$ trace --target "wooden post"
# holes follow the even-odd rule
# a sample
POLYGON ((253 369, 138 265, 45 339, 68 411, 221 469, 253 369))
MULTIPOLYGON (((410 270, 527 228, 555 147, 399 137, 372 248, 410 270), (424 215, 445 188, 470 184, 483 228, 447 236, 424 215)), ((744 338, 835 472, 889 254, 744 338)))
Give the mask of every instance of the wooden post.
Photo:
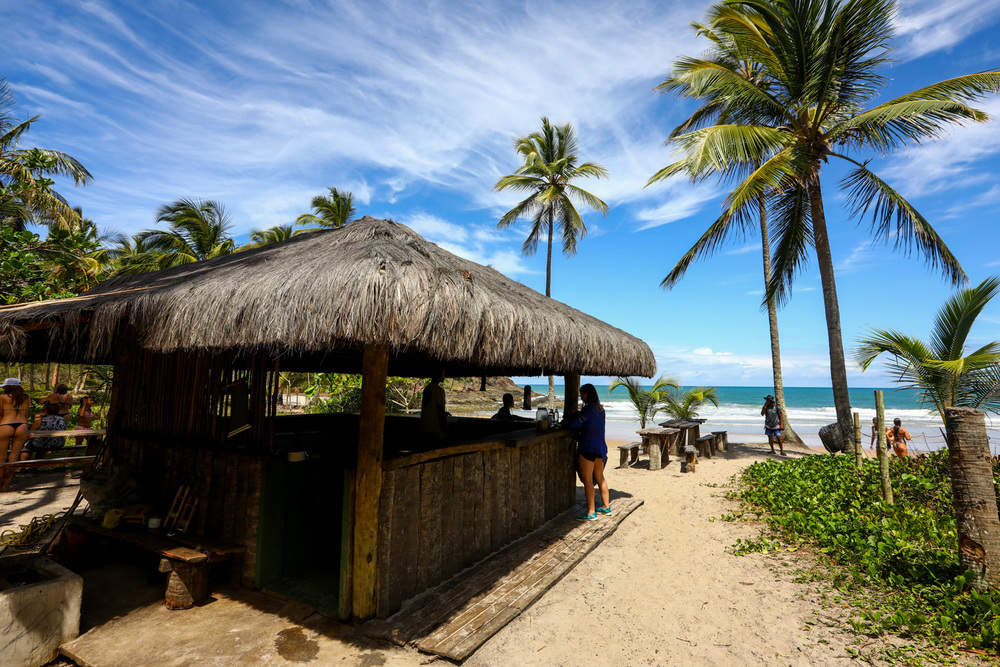
POLYGON ((564 377, 564 417, 568 419, 577 413, 579 404, 579 399, 580 377, 579 373, 567 373, 564 377))
POLYGON ((853 412, 853 430, 854 450, 856 462, 856 470, 860 473, 862 466, 862 453, 861 434, 860 417, 858 412, 853 412))
POLYGON ((338 618, 342 620, 349 620, 353 609, 352 603, 353 583, 353 560, 354 512, 355 470, 351 468, 345 468, 343 472, 343 491, 341 544, 339 581, 338 618))
POLYGON ((953 407, 945 409, 945 416, 951 481, 957 521, 960 563, 970 577, 970 583, 978 591, 985 592, 991 587, 1000 587, 1000 526, 984 412, 970 408, 953 407))
POLYGON ((894 504, 892 489, 889 474, 889 468, 886 437, 883 394, 882 390, 874 390, 876 407, 877 425, 877 451, 879 462, 883 500, 890 505, 894 504))
POLYGON ((353 615, 360 620, 373 616, 376 610, 378 529, 379 507, 383 474, 382 467, 385 414, 385 390, 387 370, 388 348, 383 345, 365 345, 363 355, 363 369, 357 465, 355 480, 355 509, 353 559, 353 588, 352 601, 353 615))

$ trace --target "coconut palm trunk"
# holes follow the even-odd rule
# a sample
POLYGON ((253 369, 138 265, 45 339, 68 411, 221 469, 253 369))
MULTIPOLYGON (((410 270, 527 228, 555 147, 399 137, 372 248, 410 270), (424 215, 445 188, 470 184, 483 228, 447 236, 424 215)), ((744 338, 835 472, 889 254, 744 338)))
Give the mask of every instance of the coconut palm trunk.
POLYGON ((970 408, 950 407, 945 410, 951 483, 957 522, 959 559, 973 587, 984 593, 991 587, 1000 587, 1000 526, 984 412, 970 408))
MULTIPOLYGON (((554 215, 550 206, 548 217, 547 254, 546 271, 546 284, 545 293, 546 297, 551 297, 552 252, 553 243, 554 221, 554 215)), ((554 383, 554 375, 548 374, 548 388, 547 409, 552 410, 555 404, 554 383)))
POLYGON ((840 451, 845 451, 850 440, 852 429, 852 422, 838 300, 833 264, 824 210, 818 170, 808 180, 808 191, 810 202, 815 250, 819 266, 827 325, 831 380, 837 419, 840 451))
MULTIPOLYGON (((768 316, 774 393, 783 429, 783 438, 786 443, 800 445, 804 444, 802 440, 791 426, 786 409, 784 396, 779 334, 775 300, 773 295, 766 300, 768 316)), ((765 291, 770 282, 772 273, 771 268, 770 242, 767 224, 767 214, 765 201, 762 197, 758 203, 761 233, 763 268, 765 291)))

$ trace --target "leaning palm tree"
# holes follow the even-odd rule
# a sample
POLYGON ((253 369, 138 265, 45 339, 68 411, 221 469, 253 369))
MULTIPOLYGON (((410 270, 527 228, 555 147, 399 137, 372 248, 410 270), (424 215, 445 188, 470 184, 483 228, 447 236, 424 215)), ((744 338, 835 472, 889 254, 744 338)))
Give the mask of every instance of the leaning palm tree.
MULTIPOLYGON (((545 296, 551 296, 552 250, 555 228, 558 224, 564 255, 575 255, 578 239, 586 234, 586 226, 574 203, 577 200, 606 215, 608 205, 591 193, 571 183, 574 179, 590 177, 603 178, 609 173, 604 167, 592 162, 579 162, 576 132, 570 122, 554 127, 546 116, 541 118, 541 130, 515 140, 513 147, 524 163, 514 172, 499 179, 494 187, 494 191, 513 190, 529 194, 501 218, 497 226, 504 229, 520 219, 529 219, 531 224, 528 236, 522 245, 522 252, 527 255, 534 254, 540 240, 545 236, 547 244, 545 296)), ((549 375, 548 406, 554 404, 554 377, 549 375)))
POLYGON ((675 67, 674 78, 686 82, 688 95, 712 99, 728 108, 751 107, 781 118, 780 123, 753 124, 740 119, 685 131, 674 138, 683 158, 660 171, 654 179, 681 173, 700 178, 719 173, 741 179, 726 199, 722 215, 705 232, 688 254, 691 259, 709 254, 734 230, 745 233, 753 224, 761 196, 766 197, 772 213, 771 225, 777 237, 772 274, 764 297, 785 301, 812 245, 815 250, 822 284, 838 428, 828 430, 828 448, 844 450, 850 441, 851 416, 838 301, 821 184, 821 166, 834 157, 853 166, 841 183, 855 218, 872 217, 872 240, 889 242, 907 251, 915 249, 955 284, 966 280, 965 272, 939 235, 911 203, 868 168, 868 161, 850 156, 851 150, 870 149, 880 153, 939 136, 948 126, 987 120, 986 114, 968 105, 987 94, 1000 91, 1000 70, 964 75, 933 84, 865 109, 886 82, 879 69, 886 61, 897 3, 888 0, 732 0, 713 8, 713 29, 728 31, 762 67, 766 88, 708 59, 688 58, 675 67))
POLYGON ((0 77, 0 224, 22 231, 27 224, 39 223, 66 228, 76 222, 76 214, 63 197, 53 189, 53 176, 71 177, 76 185, 82 185, 92 180, 91 174, 77 159, 65 153, 51 149, 34 147, 26 148, 20 145, 24 136, 38 119, 37 115, 19 122, 13 115, 14 98, 6 81, 0 77))
POLYGON ((884 355, 888 357, 887 367, 897 382, 919 391, 924 403, 935 406, 944 424, 945 408, 954 406, 969 407, 1000 413, 1000 340, 993 340, 966 354, 965 346, 969 332, 979 314, 1000 291, 1000 277, 992 276, 974 287, 961 290, 949 299, 939 311, 928 343, 895 330, 874 329, 859 341, 855 357, 863 371, 867 370, 875 360, 884 355))
POLYGON ((156 222, 168 224, 168 230, 153 229, 142 232, 137 236, 147 247, 167 255, 166 266, 174 266, 201 261, 235 252, 235 243, 228 233, 231 225, 228 215, 220 203, 209 200, 180 199, 159 209, 156 222))
MULTIPOLYGON (((716 65, 720 70, 742 78, 753 85, 766 90, 769 85, 763 65, 755 60, 753 52, 728 30, 724 17, 718 16, 718 8, 709 15, 708 24, 692 23, 696 33, 712 42, 712 51, 702 59, 716 65)), ((701 106, 690 117, 671 132, 668 139, 673 139, 687 131, 713 120, 720 123, 743 122, 753 125, 780 124, 783 120, 766 106, 737 104, 721 95, 705 95, 701 106)), ((804 444, 791 425, 785 405, 776 301, 772 294, 764 300, 768 317, 773 385, 777 408, 784 426, 784 436, 787 443, 804 444)), ((757 203, 759 228, 761 237, 762 259, 765 290, 772 276, 770 242, 765 198, 760 196, 757 203)), ((672 288, 683 275, 687 267, 695 258, 695 248, 682 257, 660 285, 666 288, 672 288)), ((677 91, 683 94, 692 94, 692 84, 683 77, 669 76, 656 88, 662 92, 677 91)), ((650 179, 647 186, 666 177, 661 171, 650 179)), ((678 61, 678 69, 683 72, 686 58, 678 61)))
POLYGON ((296 223, 302 225, 309 225, 313 224, 328 228, 340 228, 349 223, 356 213, 353 203, 353 194, 348 191, 341 191, 334 187, 328 187, 328 195, 319 195, 313 198, 311 202, 313 213, 305 213, 298 216, 296 223))
POLYGON ((661 410, 676 419, 695 419, 703 406, 710 403, 717 408, 719 404, 715 388, 697 387, 681 392, 677 391, 664 393, 664 400, 661 410))
POLYGON ((620 387, 624 387, 628 394, 629 399, 636 411, 640 422, 640 428, 646 428, 647 423, 655 418, 656 414, 663 409, 663 404, 668 394, 667 389, 677 390, 679 386, 677 382, 665 377, 658 378, 649 390, 642 388, 637 378, 627 377, 619 377, 610 384, 608 389, 609 393, 620 387))

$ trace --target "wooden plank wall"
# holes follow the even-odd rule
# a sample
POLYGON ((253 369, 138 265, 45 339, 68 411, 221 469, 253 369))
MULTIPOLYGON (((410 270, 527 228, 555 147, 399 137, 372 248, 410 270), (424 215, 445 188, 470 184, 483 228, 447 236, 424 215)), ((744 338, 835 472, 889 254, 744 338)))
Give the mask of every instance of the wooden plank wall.
POLYGON ((212 540, 241 545, 245 548, 243 561, 239 568, 240 581, 245 585, 253 586, 256 565, 258 516, 262 483, 262 457, 258 455, 187 446, 166 446, 146 441, 117 438, 111 442, 114 463, 123 467, 134 481, 142 498, 160 508, 168 508, 178 488, 187 484, 198 503, 190 529, 191 534, 203 535, 212 540))
POLYGON ((576 502, 576 475, 572 441, 568 434, 557 434, 511 443, 487 443, 482 449, 386 470, 380 503, 377 598, 377 615, 384 618, 399 609, 404 601, 440 583, 493 552, 528 533, 576 502))

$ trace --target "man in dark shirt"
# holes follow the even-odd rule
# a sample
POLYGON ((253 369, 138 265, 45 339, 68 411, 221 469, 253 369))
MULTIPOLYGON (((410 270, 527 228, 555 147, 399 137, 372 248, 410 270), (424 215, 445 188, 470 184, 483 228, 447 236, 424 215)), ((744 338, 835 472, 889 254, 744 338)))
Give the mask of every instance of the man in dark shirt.
POLYGON ((513 395, 509 393, 505 393, 502 398, 503 404, 499 411, 492 416, 492 419, 508 421, 534 421, 531 419, 516 415, 511 412, 514 406, 514 400, 513 395))
POLYGON ((781 455, 784 455, 781 430, 782 430, 781 416, 776 406, 774 397, 770 395, 765 397, 765 403, 761 410, 761 415, 765 417, 765 423, 764 428, 771 449, 771 453, 775 453, 774 446, 776 441, 779 447, 781 455))
POLYGON ((432 443, 439 443, 445 439, 447 420, 445 391, 440 385, 444 378, 444 371, 441 370, 432 378, 423 391, 421 413, 421 432, 425 440, 432 443))

